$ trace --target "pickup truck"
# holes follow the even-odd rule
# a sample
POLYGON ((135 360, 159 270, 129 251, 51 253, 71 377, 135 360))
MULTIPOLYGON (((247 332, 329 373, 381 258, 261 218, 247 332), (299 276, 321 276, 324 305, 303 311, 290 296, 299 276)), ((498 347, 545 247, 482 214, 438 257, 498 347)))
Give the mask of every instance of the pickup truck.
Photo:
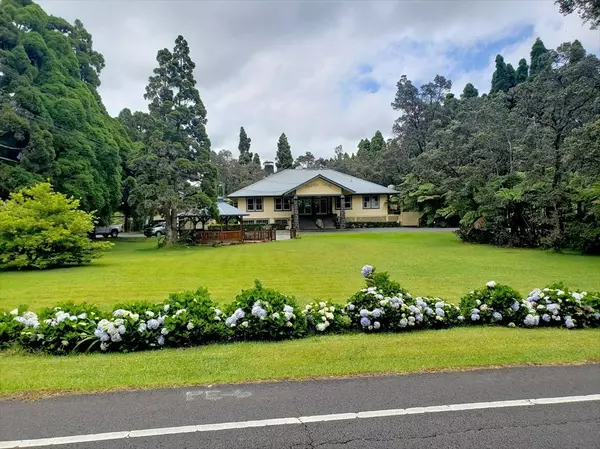
POLYGON ((106 238, 110 237, 115 238, 117 237, 119 233, 123 231, 123 226, 119 224, 112 224, 114 225, 102 226, 96 226, 94 230, 94 236, 101 235, 106 238))

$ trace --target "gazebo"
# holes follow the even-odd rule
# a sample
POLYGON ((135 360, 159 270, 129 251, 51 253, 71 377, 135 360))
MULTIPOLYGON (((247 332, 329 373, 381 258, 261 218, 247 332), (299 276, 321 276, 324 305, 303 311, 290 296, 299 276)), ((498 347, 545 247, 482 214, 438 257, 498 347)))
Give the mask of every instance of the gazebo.
POLYGON ((210 214, 205 208, 201 209, 191 210, 184 212, 179 215, 180 220, 184 222, 188 221, 192 222, 193 226, 194 240, 198 243, 231 242, 256 241, 275 240, 274 236, 275 232, 271 230, 259 230, 245 231, 243 217, 249 214, 225 202, 222 198, 217 201, 218 216, 217 221, 223 225, 225 229, 215 230, 205 230, 204 226, 211 218, 210 214), (240 224, 240 229, 229 230, 228 227, 230 220, 237 218, 240 224), (203 229, 196 229, 198 222, 203 224, 203 229))

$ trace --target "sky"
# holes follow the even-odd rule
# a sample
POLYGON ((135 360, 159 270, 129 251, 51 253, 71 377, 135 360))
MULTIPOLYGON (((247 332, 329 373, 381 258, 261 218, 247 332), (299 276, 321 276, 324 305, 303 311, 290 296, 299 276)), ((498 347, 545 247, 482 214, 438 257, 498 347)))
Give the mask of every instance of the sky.
POLYGON ((78 17, 93 36, 94 48, 105 56, 106 66, 101 75, 100 93, 110 114, 115 116, 124 108, 147 111, 147 103, 143 97, 148 78, 156 65, 156 52, 163 48, 172 49, 177 35, 184 35, 190 46, 198 89, 208 112, 208 131, 213 150, 228 149, 237 155, 240 125, 244 127, 252 141, 251 151, 258 152, 263 160, 274 160, 278 136, 285 131, 295 157, 309 150, 318 157, 332 157, 335 146, 342 145, 345 152, 354 152, 360 139, 372 137, 377 129, 390 138, 392 125, 398 113, 391 108, 398 80, 404 73, 417 85, 431 81, 437 73, 452 80, 454 93, 459 94, 469 81, 483 93, 488 92, 496 54, 500 53, 516 68, 519 58, 528 58, 535 37, 540 37, 548 48, 554 48, 563 42, 579 39, 589 52, 600 54, 600 30, 593 31, 575 14, 563 17, 551 0, 442 0, 399 1, 237 0, 206 1, 202 0, 39 0, 40 5, 49 13, 73 21, 78 17))

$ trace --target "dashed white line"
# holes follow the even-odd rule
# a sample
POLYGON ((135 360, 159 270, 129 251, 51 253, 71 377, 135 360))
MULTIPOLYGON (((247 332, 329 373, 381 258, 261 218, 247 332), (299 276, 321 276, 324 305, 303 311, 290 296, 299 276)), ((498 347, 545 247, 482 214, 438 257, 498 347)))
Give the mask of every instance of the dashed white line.
POLYGON ((357 412, 359 413, 344 413, 247 421, 160 428, 78 435, 71 436, 9 441, 0 442, 0 449, 50 446, 133 438, 150 437, 199 432, 211 432, 215 431, 287 425, 296 425, 309 423, 358 419, 369 419, 395 416, 488 409, 511 407, 520 407, 583 402, 600 401, 600 393, 591 395, 499 401, 431 406, 357 412))

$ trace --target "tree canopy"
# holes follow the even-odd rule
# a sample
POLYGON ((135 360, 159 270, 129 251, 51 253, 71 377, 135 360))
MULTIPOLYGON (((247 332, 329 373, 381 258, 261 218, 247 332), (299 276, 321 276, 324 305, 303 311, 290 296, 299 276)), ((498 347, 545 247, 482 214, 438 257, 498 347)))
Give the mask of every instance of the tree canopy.
POLYGON ((95 211, 102 219, 108 219, 122 201, 123 160, 131 150, 131 141, 118 121, 108 115, 96 89, 100 84, 99 76, 104 66, 104 57, 93 49, 92 37, 77 19, 73 25, 63 19, 46 14, 38 4, 25 0, 2 0, 0 7, 0 198, 7 198, 9 192, 48 179, 56 190, 78 198, 84 211, 95 211))
POLYGON ((187 40, 178 35, 172 52, 167 49, 158 50, 157 66, 150 77, 144 97, 149 101, 149 114, 132 114, 126 110, 122 111, 121 118, 128 127, 130 135, 140 138, 139 149, 131 163, 135 182, 131 194, 133 202, 138 204, 149 214, 159 212, 166 220, 166 244, 173 243, 177 237, 179 213, 189 209, 201 209, 213 206, 216 195, 217 170, 210 162, 210 141, 206 132, 206 110, 198 92, 193 72, 195 65, 191 58, 187 40))
POLYGON ((291 152, 291 148, 286 135, 282 133, 277 143, 276 164, 277 170, 281 170, 288 169, 293 167, 294 160, 291 152))

